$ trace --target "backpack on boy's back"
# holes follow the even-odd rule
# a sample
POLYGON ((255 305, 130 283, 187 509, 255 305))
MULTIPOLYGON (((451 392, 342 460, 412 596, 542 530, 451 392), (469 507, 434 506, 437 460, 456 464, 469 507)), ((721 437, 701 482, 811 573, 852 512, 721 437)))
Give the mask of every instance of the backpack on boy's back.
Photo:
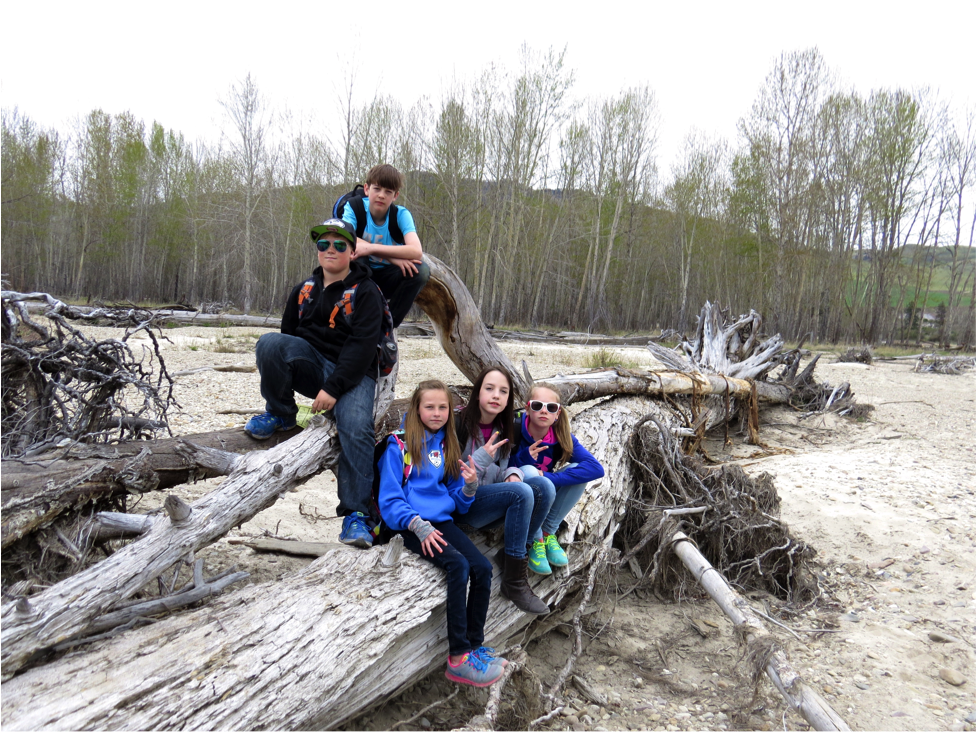
MULTIPOLYGON (((388 376, 392 371, 398 360, 398 348, 394 335, 394 325, 388 302, 381 290, 377 289, 383 302, 383 323, 380 338, 377 346, 378 352, 377 356, 380 376, 388 376)), ((355 298, 359 282, 344 291, 340 300, 335 303, 329 319, 329 328, 335 328, 335 318, 341 313, 351 327, 353 313, 355 306, 355 298)), ((315 277, 308 279, 304 284, 298 298, 299 321, 305 312, 308 301, 308 297, 315 285, 315 277)))
MULTIPOLYGON (((365 189, 361 184, 357 184, 354 189, 340 196, 335 203, 333 209, 333 217, 342 218, 346 203, 350 205, 356 217, 356 236, 362 238, 366 228, 367 220, 365 201, 365 189)), ((398 219, 398 208, 397 204, 391 204, 387 216, 389 233, 393 241, 398 244, 404 244, 404 236, 399 226, 398 219)))

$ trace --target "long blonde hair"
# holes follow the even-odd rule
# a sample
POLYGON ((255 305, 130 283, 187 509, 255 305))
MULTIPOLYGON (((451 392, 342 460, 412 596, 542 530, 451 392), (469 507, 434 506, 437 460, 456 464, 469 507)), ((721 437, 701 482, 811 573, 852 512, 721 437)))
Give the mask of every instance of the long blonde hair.
POLYGON ((573 452, 573 446, 570 417, 563 403, 563 397, 560 392, 547 385, 540 384, 530 387, 529 397, 530 401, 535 398, 535 394, 538 389, 545 389, 558 396, 561 407, 559 415, 553 425, 553 431, 562 450, 562 454, 554 467, 570 462, 573 452))
POLYGON ((454 415, 454 401, 453 396, 444 383, 438 380, 428 380, 420 383, 411 396, 405 420, 405 441, 416 470, 422 470, 424 465, 429 463, 425 445, 425 434, 427 430, 419 415, 420 400, 426 391, 442 391, 446 395, 449 408, 449 416, 444 428, 444 460, 443 464, 446 478, 456 480, 460 475, 459 461, 461 456, 461 451, 456 434, 454 415))

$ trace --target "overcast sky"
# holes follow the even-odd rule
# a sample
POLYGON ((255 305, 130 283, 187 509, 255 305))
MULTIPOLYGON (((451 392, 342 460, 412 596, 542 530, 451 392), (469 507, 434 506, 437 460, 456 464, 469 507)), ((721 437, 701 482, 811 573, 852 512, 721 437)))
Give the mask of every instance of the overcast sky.
POLYGON ((96 0, 56 2, 5 2, 3 42, 0 46, 0 99, 5 110, 16 107, 42 125, 64 129, 96 107, 115 114, 129 109, 137 118, 183 132, 188 140, 216 140, 224 123, 219 100, 249 73, 273 106, 324 119, 338 112, 337 92, 344 85, 340 56, 356 64, 360 104, 376 91, 395 95, 407 108, 424 95, 436 103, 453 78, 469 82, 492 63, 515 69, 523 42, 540 51, 567 48, 567 65, 576 71, 574 97, 593 99, 647 82, 656 93, 661 115, 659 164, 666 173, 685 135, 693 128, 735 141, 737 120, 747 113, 767 73, 781 53, 817 46, 845 86, 865 93, 875 88, 930 86, 957 110, 976 106, 976 2, 935 0, 907 3, 822 0, 816 3, 759 2, 575 3, 526 2, 446 3, 429 2, 294 3, 289 0, 227 3, 179 0, 155 3, 96 0))

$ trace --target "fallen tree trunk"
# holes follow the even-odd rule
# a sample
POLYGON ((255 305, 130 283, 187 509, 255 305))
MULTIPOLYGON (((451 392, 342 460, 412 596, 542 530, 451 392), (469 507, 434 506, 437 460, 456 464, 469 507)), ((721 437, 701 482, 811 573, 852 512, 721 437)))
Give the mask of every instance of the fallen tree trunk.
MULTIPOLYGON (((235 458, 219 453, 199 456, 200 462, 234 470, 218 489, 194 504, 189 514, 158 519, 142 538, 89 570, 28 598, 5 603, 2 610, 3 723, 18 727, 59 726, 74 728, 135 727, 333 727, 401 690, 442 662, 445 651, 443 575, 411 555, 389 572, 381 570, 380 551, 339 550, 328 553, 299 574, 276 583, 249 587, 222 597, 199 611, 169 618, 99 643, 83 654, 65 656, 47 665, 25 669, 32 655, 90 629, 95 621, 168 567, 272 503, 280 492, 334 460, 336 448, 330 427, 308 431, 264 453, 235 458)), ((568 572, 535 581, 537 594, 554 604, 578 586, 577 577, 611 541, 625 515, 635 482, 627 455, 631 435, 651 415, 660 430, 678 430, 680 418, 658 402, 645 397, 614 397, 576 416, 573 430, 608 470, 605 478, 594 483, 569 517, 562 539, 572 545, 568 572)), ((444 285, 425 301, 445 348, 465 374, 476 374, 485 363, 511 364, 487 335, 470 302, 444 285), (469 339, 466 332, 473 322, 477 327, 469 339)), ((494 595, 487 631, 499 646, 533 619, 494 595)), ((705 427, 722 420, 721 411, 707 414, 705 427)))
POLYGON ((184 442, 237 454, 270 448, 298 434, 298 429, 276 433, 269 440, 259 443, 237 428, 177 438, 123 443, 116 445, 87 445, 79 443, 32 460, 4 459, 0 490, 2 510, 2 548, 6 547, 33 531, 48 525, 63 513, 76 511, 91 501, 118 494, 147 492, 218 475, 218 471, 189 462, 180 449, 184 442))
MULTIPOLYGON (((251 586, 217 598, 200 610, 175 616, 97 644, 85 653, 66 657, 26 671, 3 683, 2 725, 21 729, 54 726, 76 729, 109 728, 332 728, 398 692, 443 664, 448 644, 443 630, 446 592, 442 573, 406 551, 392 570, 382 569, 383 548, 367 551, 345 548, 327 553, 298 574, 277 582, 251 586)), ((568 517, 571 567, 548 578, 533 577, 534 591, 553 605, 576 588, 572 578, 588 565, 596 551, 617 528, 634 485, 625 454, 629 434, 650 409, 668 420, 668 412, 649 400, 625 396, 578 414, 573 429, 607 468, 607 475, 589 487, 584 499, 568 517)), ((487 634, 491 642, 501 647, 533 619, 497 595, 500 577, 494 577, 487 634)), ((301 436, 278 448, 299 443, 301 436)))

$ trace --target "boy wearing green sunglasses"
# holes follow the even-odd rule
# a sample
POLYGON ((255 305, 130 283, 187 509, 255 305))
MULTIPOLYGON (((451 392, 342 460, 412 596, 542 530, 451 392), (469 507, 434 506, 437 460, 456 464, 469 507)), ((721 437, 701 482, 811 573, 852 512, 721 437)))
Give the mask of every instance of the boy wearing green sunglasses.
POLYGON ((263 334, 256 346, 256 358, 267 411, 248 420, 244 430, 256 439, 268 439, 277 431, 295 428, 298 409, 294 396, 295 391, 313 400, 312 411, 333 410, 342 449, 338 461, 338 514, 344 518, 340 542, 368 549, 373 541, 368 522, 373 476, 373 404, 378 371, 377 348, 383 324, 384 300, 365 262, 355 261, 356 235, 354 227, 336 217, 314 227, 309 234, 317 247, 318 266, 307 281, 294 287, 287 299, 280 332, 263 334), (341 307, 346 291, 353 291, 355 305, 349 313, 341 307))

